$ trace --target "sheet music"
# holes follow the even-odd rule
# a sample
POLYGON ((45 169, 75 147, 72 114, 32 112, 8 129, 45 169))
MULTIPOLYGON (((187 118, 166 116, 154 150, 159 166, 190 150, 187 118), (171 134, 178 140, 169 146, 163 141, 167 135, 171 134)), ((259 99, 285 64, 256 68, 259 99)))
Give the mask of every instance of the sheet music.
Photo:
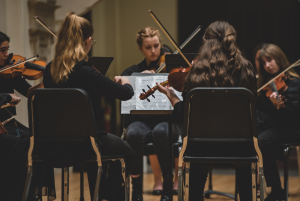
MULTIPOLYGON (((163 94, 156 90, 154 94, 152 94, 156 97, 154 99, 151 95, 148 99, 151 101, 149 102, 146 100, 140 100, 139 95, 143 92, 142 88, 146 91, 150 90, 149 89, 148 86, 151 88, 155 86, 156 86, 156 82, 160 83, 165 81, 169 78, 166 76, 125 76, 128 77, 133 87, 134 91, 134 95, 130 100, 126 101, 121 101, 121 114, 130 114, 130 110, 173 110, 173 108, 168 98, 163 94)), ((174 90, 178 97, 182 100, 181 92, 174 90)))
MULTIPOLYGON (((163 94, 157 91, 155 91, 153 95, 154 95, 154 97, 150 96, 147 98, 151 101, 149 102, 146 100, 140 100, 139 96, 136 96, 136 110, 172 110, 171 105, 169 99, 163 94)), ((160 83, 165 81, 169 78, 166 76, 146 76, 144 77, 136 77, 136 86, 137 92, 141 93, 143 88, 146 92, 147 91, 149 90, 148 86, 151 88, 155 86, 156 86, 156 82, 160 83)))

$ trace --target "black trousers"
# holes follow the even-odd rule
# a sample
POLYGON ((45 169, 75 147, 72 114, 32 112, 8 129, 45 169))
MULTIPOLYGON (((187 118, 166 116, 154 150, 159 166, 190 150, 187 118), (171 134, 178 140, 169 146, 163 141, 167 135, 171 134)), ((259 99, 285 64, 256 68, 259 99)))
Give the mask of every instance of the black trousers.
MULTIPOLYGON (((210 169, 213 164, 211 163, 191 163, 190 169, 190 173, 189 180, 190 178, 189 193, 189 199, 193 201, 198 200, 202 201, 204 200, 203 195, 203 193, 208 173, 210 169)), ((251 164, 234 164, 236 168, 236 172, 237 184, 239 190, 240 200, 243 201, 252 201, 252 183, 251 168, 251 164)))
POLYGON ((266 181, 268 187, 281 187, 280 177, 276 160, 279 159, 279 160, 283 159, 283 149, 277 146, 284 143, 295 142, 300 141, 300 137, 299 133, 294 131, 289 128, 272 127, 264 130, 258 129, 258 141, 261 152, 262 152, 264 173, 266 181))
MULTIPOLYGON (((123 178, 121 172, 121 165, 119 161, 113 162, 103 163, 103 168, 104 170, 101 177, 100 188, 99 194, 100 198, 99 200, 104 199, 111 200, 115 201, 124 200, 125 196, 124 185, 122 188, 123 178)), ((107 135, 98 135, 98 138, 102 144, 100 149, 101 149, 101 156, 121 155, 125 155, 125 163, 127 172, 126 175, 127 175, 131 168, 132 161, 133 151, 129 145, 119 137, 112 134, 107 133, 107 135)), ((89 185, 90 190, 91 198, 93 198, 96 180, 97 170, 97 164, 93 162, 94 163, 86 163, 89 185)))
POLYGON ((27 170, 25 154, 23 148, 22 140, 18 137, 12 135, 4 134, 0 134, 0 162, 1 160, 0 171, 0 200, 12 201, 21 200, 25 183, 27 170))
MULTIPOLYGON (((156 125, 152 128, 145 123, 141 122, 132 122, 128 127, 126 131, 126 138, 128 143, 134 151, 132 169, 130 173, 132 175, 142 175, 143 157, 143 144, 148 143, 153 141, 160 166, 163 174, 166 175, 168 174, 168 145, 167 147, 168 141, 168 122, 163 122, 156 125)), ((178 126, 173 124, 172 131, 173 142, 178 142, 178 137, 180 133, 178 126)))

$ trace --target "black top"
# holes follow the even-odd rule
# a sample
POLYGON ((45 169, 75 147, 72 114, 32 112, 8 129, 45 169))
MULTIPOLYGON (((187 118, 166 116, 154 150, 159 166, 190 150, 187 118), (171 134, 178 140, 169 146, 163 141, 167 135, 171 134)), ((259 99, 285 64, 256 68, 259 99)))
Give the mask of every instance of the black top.
MULTIPOLYGON (((185 98, 188 92, 189 91, 182 93, 183 101, 178 102, 174 105, 173 116, 173 121, 179 123, 183 123, 184 119, 184 110, 185 98)), ((248 88, 253 94, 256 101, 257 95, 257 88, 255 75, 255 71, 251 63, 249 62, 248 61, 249 68, 252 69, 253 75, 254 75, 252 79, 251 77, 250 83, 252 83, 252 86, 249 88, 248 88)), ((245 87, 241 82, 234 87, 245 87)), ((242 71, 241 76, 245 73, 243 72, 242 71)), ((199 87, 201 87, 200 85, 199 87)))
MULTIPOLYGON (((28 90, 31 86, 24 78, 20 76, 17 76, 12 79, 8 79, 1 77, 0 78, 0 93, 14 93, 14 89, 24 96, 27 97, 27 94, 28 90)), ((11 117, 7 111, 0 110, 0 119, 1 121, 6 120, 6 119, 11 117)), ((16 115, 16 108, 14 107, 8 107, 7 109, 9 110, 11 114, 16 115)), ((0 66, 1 69, 4 66, 0 66)))
MULTIPOLYGON (((86 91, 89 95, 91 99, 93 107, 95 122, 100 122, 101 116, 101 108, 100 104, 102 95, 122 100, 128 100, 133 96, 134 92, 132 86, 129 84, 122 85, 114 82, 94 69, 91 64, 83 60, 74 66, 71 72, 67 81, 66 82, 62 82, 57 85, 52 82, 51 69, 51 62, 47 65, 44 74, 44 78, 43 82, 45 88, 80 88, 86 91)), ((100 134, 105 135, 106 133, 102 131, 100 127, 100 123, 96 124, 97 133, 100 134)))
POLYGON ((257 105, 257 122, 258 130, 263 130, 267 129, 271 127, 275 127, 282 128, 290 132, 300 133, 300 115, 299 111, 300 103, 300 78, 292 78, 292 80, 286 80, 286 83, 288 86, 287 90, 282 94, 287 100, 284 108, 277 109, 270 100, 270 99, 265 96, 265 92, 258 98, 257 105))
MULTIPOLYGON (((153 127, 159 123, 168 121, 168 117, 165 115, 126 115, 124 125, 125 128, 127 128, 129 124, 134 122, 136 121, 140 121, 146 123, 151 127, 153 127)), ((157 65, 157 61, 152 61, 148 67, 145 58, 143 61, 136 65, 131 65, 133 66, 129 67, 122 72, 121 76, 130 76, 132 73, 137 72, 141 72, 145 70, 147 70, 156 65, 157 65)))
POLYGON ((0 106, 2 106, 3 105, 11 102, 12 98, 9 94, 5 93, 0 93, 0 106))

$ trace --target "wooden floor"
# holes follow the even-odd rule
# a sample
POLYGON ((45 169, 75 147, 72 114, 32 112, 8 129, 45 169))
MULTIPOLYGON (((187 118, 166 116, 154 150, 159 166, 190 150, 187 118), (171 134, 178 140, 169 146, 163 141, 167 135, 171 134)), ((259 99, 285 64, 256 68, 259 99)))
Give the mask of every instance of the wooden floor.
MULTIPOLYGON (((212 178, 213 180, 213 190, 220 191, 232 194, 234 194, 234 190, 235 176, 233 175, 226 175, 214 174, 212 178)), ((153 186, 153 174, 144 174, 144 193, 143 195, 144 201, 160 201, 160 196, 154 196, 151 194, 153 186)), ((69 201, 79 201, 79 173, 70 173, 70 190, 69 201)), ((289 177, 289 201, 300 201, 300 191, 299 178, 295 176, 293 177, 289 177)), ((56 190, 57 196, 56 201, 61 200, 61 172, 57 169, 59 171, 55 171, 56 190)), ((90 201, 90 198, 86 174, 85 173, 84 193, 86 201, 90 201)), ((217 195, 212 195, 210 199, 205 199, 212 201, 223 201, 232 200, 232 199, 225 197, 217 195)), ((177 196, 174 196, 173 201, 177 201, 177 196)), ((45 200, 45 198, 42 199, 45 200)))

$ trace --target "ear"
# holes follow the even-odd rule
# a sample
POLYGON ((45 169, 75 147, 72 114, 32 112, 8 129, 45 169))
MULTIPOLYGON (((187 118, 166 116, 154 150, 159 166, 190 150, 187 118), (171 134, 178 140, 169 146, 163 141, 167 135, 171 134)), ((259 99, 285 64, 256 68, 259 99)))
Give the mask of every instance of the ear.
POLYGON ((86 46, 87 45, 89 41, 90 42, 92 39, 92 37, 87 38, 84 42, 86 46))

